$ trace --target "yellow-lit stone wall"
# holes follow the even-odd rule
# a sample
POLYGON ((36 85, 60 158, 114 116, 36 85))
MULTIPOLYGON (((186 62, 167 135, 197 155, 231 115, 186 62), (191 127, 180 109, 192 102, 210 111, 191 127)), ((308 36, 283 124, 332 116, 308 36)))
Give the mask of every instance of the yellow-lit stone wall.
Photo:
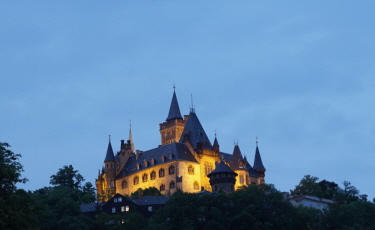
POLYGON ((126 177, 122 178, 116 180, 116 192, 125 195, 130 195, 134 192, 140 188, 145 189, 151 187, 155 187, 160 190, 162 185, 165 185, 165 190, 160 192, 165 195, 170 195, 177 191, 177 187, 179 187, 185 192, 191 192, 189 193, 199 192, 200 190, 194 189, 194 182, 197 182, 200 187, 200 177, 199 164, 193 162, 183 161, 174 161, 154 166, 141 170, 126 177), (169 169, 172 164, 175 168, 174 173, 170 175, 169 173, 169 169), (191 165, 194 169, 194 174, 189 174, 188 169, 191 165), (178 183, 176 177, 182 175, 182 184, 178 183), (159 176, 159 170, 163 168, 164 170, 164 176, 162 177, 159 176), (154 171, 156 174, 155 179, 151 180, 151 173, 154 171), (174 188, 170 188, 170 183, 172 182, 176 183, 174 188), (134 185, 134 179, 138 176, 138 183, 134 185), (147 181, 143 181, 143 177, 146 173, 147 177, 147 181), (123 180, 127 183, 126 187, 123 187, 123 180))
POLYGON ((213 191, 209 182, 209 177, 208 179, 207 175, 216 168, 216 162, 218 162, 220 161, 219 157, 212 156, 210 155, 202 154, 202 155, 199 161, 200 161, 201 180, 202 185, 200 186, 204 187, 204 189, 208 191, 213 191))
POLYGON ((235 171, 238 175, 236 177, 235 189, 237 189, 243 186, 246 186, 250 184, 251 179, 248 171, 244 169, 239 169, 241 170, 235 170, 235 171))

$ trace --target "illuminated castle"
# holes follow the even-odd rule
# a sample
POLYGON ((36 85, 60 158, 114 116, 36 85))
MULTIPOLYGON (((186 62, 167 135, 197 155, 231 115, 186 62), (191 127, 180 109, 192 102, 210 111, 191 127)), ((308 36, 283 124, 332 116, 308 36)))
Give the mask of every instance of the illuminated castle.
POLYGON ((129 132, 129 141, 121 140, 120 150, 115 155, 109 140, 103 168, 99 172, 96 182, 97 192, 100 197, 109 197, 117 193, 129 195, 140 188, 157 187, 164 195, 171 195, 179 189, 184 192, 195 193, 202 191, 215 191, 221 188, 219 181, 226 181, 214 178, 229 176, 233 177, 230 184, 226 183, 222 188, 228 190, 235 190, 244 185, 264 183, 266 169, 263 165, 258 147, 256 146, 253 168, 241 152, 239 147, 236 143, 232 154, 222 152, 215 134, 213 145, 209 140, 193 108, 189 115, 181 116, 177 98, 174 91, 167 120, 160 124, 161 146, 145 151, 134 150, 131 128, 129 132), (215 181, 212 188, 209 180, 215 181))

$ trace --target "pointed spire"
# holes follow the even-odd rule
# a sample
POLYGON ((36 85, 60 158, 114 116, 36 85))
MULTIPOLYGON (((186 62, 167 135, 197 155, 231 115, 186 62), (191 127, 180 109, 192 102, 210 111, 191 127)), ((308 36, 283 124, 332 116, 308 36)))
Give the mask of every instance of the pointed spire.
POLYGON ((219 147, 220 146, 217 140, 216 129, 215 131, 215 137, 213 145, 213 147, 219 147))
POLYGON ((172 99, 168 116, 166 120, 167 121, 174 119, 183 119, 181 115, 178 102, 175 91, 175 87, 174 86, 174 91, 172 99))
POLYGON ((115 162, 117 161, 114 155, 114 154, 111 143, 110 136, 109 134, 109 140, 106 156, 104 162, 115 162))
POLYGON ((256 146, 255 157, 253 167, 253 169, 258 170, 266 171, 264 170, 266 170, 262 162, 262 161, 259 150, 258 145, 258 141, 256 141, 256 146))
POLYGON ((130 119, 129 123, 130 121, 129 126, 129 138, 131 150, 131 152, 134 152, 135 148, 134 150, 134 144, 132 136, 132 132, 131 121, 130 119))

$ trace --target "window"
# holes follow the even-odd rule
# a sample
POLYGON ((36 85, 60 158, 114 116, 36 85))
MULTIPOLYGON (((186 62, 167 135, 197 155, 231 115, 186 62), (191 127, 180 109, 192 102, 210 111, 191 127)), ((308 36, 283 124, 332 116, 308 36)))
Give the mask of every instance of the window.
POLYGON ((145 182, 147 182, 148 178, 148 175, 146 174, 145 173, 142 177, 142 181, 145 182))
POLYGON ((172 164, 169 168, 169 175, 171 175, 175 173, 175 168, 172 164))
POLYGON ((198 182, 194 182, 194 186, 193 184, 194 190, 199 190, 199 186, 198 182))
POLYGON ((118 199, 116 198, 114 198, 114 203, 117 203, 118 201, 118 199))
POLYGON ((205 174, 207 175, 212 172, 213 168, 213 167, 212 163, 210 163, 206 162, 205 165, 205 174))
POLYGON ((116 207, 112 207, 112 213, 116 213, 116 207))
POLYGON ((242 175, 240 175, 239 180, 240 180, 240 184, 244 184, 244 176, 242 175))
POLYGON ((152 206, 148 206, 148 211, 151 212, 153 211, 153 207, 152 206))
POLYGON ((150 179, 153 180, 156 178, 156 172, 154 171, 152 171, 150 175, 150 179))
POLYGON ((169 183, 171 184, 169 185, 170 189, 174 189, 175 187, 175 182, 173 181, 169 183))
POLYGON ((166 158, 163 154, 161 157, 161 161, 164 162, 165 162, 166 159, 164 158, 166 158))
POLYGON ((122 182, 122 186, 123 190, 125 188, 127 188, 127 181, 125 180, 123 181, 122 182))
POLYGON ((189 165, 188 169, 188 173, 194 175, 194 167, 191 165, 189 165))
POLYGON ((148 161, 144 160, 144 167, 148 167, 148 161))
POLYGON ((125 211, 128 212, 129 210, 129 206, 125 206, 125 211))
POLYGON ((139 170, 141 169, 141 164, 137 163, 136 166, 138 171, 139 170))
POLYGON ((137 185, 139 182, 139 177, 137 176, 135 177, 134 178, 134 185, 137 185))
POLYGON ((159 171, 159 177, 164 177, 165 173, 165 171, 162 167, 159 171))
POLYGON ((153 157, 151 160, 151 165, 154 165, 155 163, 155 159, 153 157))
POLYGON ((170 160, 172 160, 174 155, 171 153, 170 152, 168 156, 170 160))
POLYGON ((125 206, 121 206, 121 212, 125 212, 125 206))
POLYGON ((122 197, 119 197, 118 200, 118 202, 122 202, 122 197))
POLYGON ((163 183, 160 187, 160 191, 165 191, 165 185, 163 183))

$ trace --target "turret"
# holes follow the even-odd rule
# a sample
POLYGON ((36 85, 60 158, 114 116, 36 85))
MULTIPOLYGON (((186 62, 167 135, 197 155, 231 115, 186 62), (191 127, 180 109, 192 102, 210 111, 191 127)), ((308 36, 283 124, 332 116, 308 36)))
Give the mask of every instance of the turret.
POLYGON ((213 148, 216 153, 219 153, 220 151, 220 146, 217 139, 216 132, 215 133, 215 137, 213 145, 213 148))
POLYGON ((171 102, 169 112, 165 122, 164 122, 159 125, 160 127, 160 132, 162 145, 164 145, 179 141, 186 122, 187 117, 183 118, 181 115, 179 106, 175 90, 175 86, 171 102))
POLYGON ((212 172, 207 175, 210 179, 210 184, 212 188, 213 192, 217 192, 221 190, 225 192, 233 192, 234 190, 234 186, 236 182, 236 177, 238 174, 233 171, 229 166, 224 163, 224 161, 219 162, 216 167, 212 172))
POLYGON ((110 138, 109 137, 109 141, 106 155, 104 161, 104 166, 103 173, 105 178, 107 191, 111 193, 114 192, 115 192, 115 179, 118 168, 118 162, 114 154, 112 147, 110 138))
POLYGON ((264 183, 265 172, 266 170, 262 162, 262 161, 258 146, 258 142, 256 142, 256 148, 254 161, 253 168, 254 171, 260 179, 260 183, 264 183))

